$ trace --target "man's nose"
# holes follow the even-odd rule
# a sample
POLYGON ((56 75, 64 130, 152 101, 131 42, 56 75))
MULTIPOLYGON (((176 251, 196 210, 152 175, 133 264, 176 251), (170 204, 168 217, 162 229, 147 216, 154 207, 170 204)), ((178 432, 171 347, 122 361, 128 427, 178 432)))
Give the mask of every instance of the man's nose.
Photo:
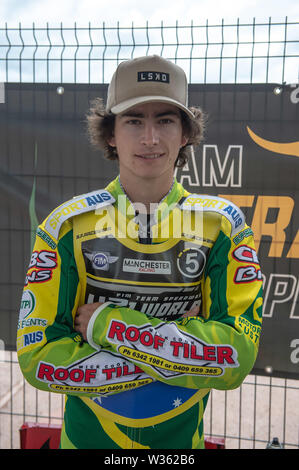
POLYGON ((157 145, 159 142, 159 133, 154 123, 148 122, 149 123, 145 123, 141 140, 141 143, 148 146, 157 145))

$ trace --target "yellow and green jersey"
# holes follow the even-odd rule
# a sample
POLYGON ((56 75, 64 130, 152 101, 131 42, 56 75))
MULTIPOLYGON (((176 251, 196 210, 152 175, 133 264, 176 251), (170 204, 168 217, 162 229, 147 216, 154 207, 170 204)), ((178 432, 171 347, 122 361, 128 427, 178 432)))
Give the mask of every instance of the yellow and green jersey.
POLYGON ((251 229, 245 224, 244 216, 238 207, 223 198, 188 193, 176 180, 170 192, 148 217, 133 207, 116 178, 107 188, 76 197, 55 209, 39 227, 25 282, 18 325, 17 348, 20 365, 25 378, 36 388, 67 395, 61 441, 61 448, 129 449, 195 449, 204 447, 203 416, 211 388, 227 390, 238 387, 253 367, 257 354, 262 318, 262 278, 251 229), (87 342, 74 330, 74 318, 80 304, 102 302, 88 323, 87 342), (195 318, 182 316, 196 305, 201 311, 195 318))

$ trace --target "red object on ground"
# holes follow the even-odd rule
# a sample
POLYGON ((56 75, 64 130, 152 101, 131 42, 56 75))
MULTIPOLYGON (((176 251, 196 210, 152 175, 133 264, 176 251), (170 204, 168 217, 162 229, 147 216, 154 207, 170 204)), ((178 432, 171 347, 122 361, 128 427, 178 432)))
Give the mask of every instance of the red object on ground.
POLYGON ((204 443, 205 441, 205 449, 225 449, 225 439, 221 438, 217 438, 209 437, 210 438, 205 438, 204 443))
POLYGON ((31 423, 25 422, 20 429, 20 443, 21 449, 57 449, 59 448, 61 429, 61 425, 47 424, 35 423, 31 423))
MULTIPOLYGON (((60 441, 61 427, 60 425, 52 425, 36 423, 30 423, 26 422, 21 426, 20 431, 20 441, 21 449, 58 449, 60 441)), ((225 440, 221 438, 217 438, 209 437, 204 440, 205 445, 205 449, 225 449, 225 440)))

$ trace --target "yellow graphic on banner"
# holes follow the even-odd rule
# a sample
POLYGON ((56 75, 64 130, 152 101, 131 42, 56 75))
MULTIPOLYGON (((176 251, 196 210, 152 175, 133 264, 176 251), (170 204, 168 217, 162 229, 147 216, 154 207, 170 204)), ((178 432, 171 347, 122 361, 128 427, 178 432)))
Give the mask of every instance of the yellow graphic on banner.
POLYGON ((257 135, 247 126, 247 130, 250 136, 255 143, 260 146, 270 151, 286 155, 290 155, 299 157, 299 141, 292 142, 288 143, 283 143, 272 141, 267 140, 262 138, 257 135))

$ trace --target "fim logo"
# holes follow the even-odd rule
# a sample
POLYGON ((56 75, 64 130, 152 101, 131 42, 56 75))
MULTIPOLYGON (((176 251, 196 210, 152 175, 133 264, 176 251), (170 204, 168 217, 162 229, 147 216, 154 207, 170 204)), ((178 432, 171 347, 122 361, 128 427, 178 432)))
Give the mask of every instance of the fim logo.
POLYGON ((5 362, 5 344, 3 340, 1 338, 0 340, 0 363, 5 362))
POLYGON ((96 252, 96 253, 89 254, 91 253, 85 253, 85 255, 92 263, 93 270, 94 269, 99 270, 108 271, 109 269, 110 264, 115 263, 118 259, 118 257, 113 256, 108 252, 96 252))

